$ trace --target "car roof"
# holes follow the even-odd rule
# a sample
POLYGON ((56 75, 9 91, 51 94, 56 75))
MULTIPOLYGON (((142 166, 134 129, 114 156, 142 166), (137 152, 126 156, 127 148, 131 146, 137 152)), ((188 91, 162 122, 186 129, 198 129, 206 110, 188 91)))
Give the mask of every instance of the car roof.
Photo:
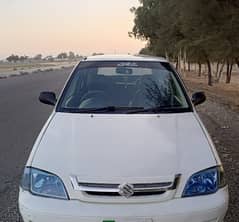
POLYGON ((144 55, 97 55, 95 56, 90 56, 85 58, 84 61, 137 61, 154 62, 169 62, 164 58, 160 57, 156 57, 144 55))

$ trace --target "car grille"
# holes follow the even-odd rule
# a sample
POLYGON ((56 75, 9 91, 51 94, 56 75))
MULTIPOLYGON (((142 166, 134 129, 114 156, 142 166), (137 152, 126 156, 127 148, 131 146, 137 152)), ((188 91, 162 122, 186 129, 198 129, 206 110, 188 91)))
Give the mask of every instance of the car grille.
MULTIPOLYGON (((79 182, 78 183, 77 178, 72 177, 71 180, 74 189, 83 192, 88 195, 96 196, 100 196, 119 197, 123 195, 121 194, 120 193, 120 184, 113 184, 95 183, 91 183, 79 182)), ((174 181, 173 182, 153 183, 136 183, 131 185, 133 191, 131 196, 146 196, 157 195, 161 195, 170 190, 172 190, 176 189, 179 178, 179 176, 176 176, 174 181)))
MULTIPOLYGON (((111 193, 107 192, 84 192, 88 194, 88 195, 101 196, 112 196, 110 197, 122 196, 119 193, 115 192, 109 192, 111 193)), ((145 196, 156 195, 160 195, 166 192, 167 191, 157 191, 159 192, 153 191, 148 191, 146 192, 136 192, 131 196, 145 196)))

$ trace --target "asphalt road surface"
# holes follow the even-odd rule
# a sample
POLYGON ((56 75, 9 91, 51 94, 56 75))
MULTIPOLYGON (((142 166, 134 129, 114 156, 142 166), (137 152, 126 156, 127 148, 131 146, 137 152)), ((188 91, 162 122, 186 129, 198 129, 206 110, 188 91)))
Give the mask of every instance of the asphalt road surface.
POLYGON ((27 160, 33 144, 38 134, 51 112, 52 107, 42 104, 38 100, 39 92, 46 90, 50 90, 59 93, 63 86, 71 70, 70 68, 63 69, 47 72, 40 72, 22 76, 12 77, 5 79, 0 79, 0 221, 15 222, 20 220, 17 209, 17 198, 18 186, 24 166, 27 160))
MULTIPOLYGON (((0 222, 19 222, 21 221, 17 206, 18 188, 23 169, 35 140, 38 134, 51 112, 52 107, 41 104, 38 100, 39 92, 46 90, 50 90, 59 93, 72 69, 64 69, 46 72, 40 72, 32 74, 4 79, 0 79, 0 222)), ((208 95, 208 101, 203 105, 199 107, 199 112, 216 145, 222 160, 227 174, 230 191, 230 207, 225 222, 239 222, 239 194, 238 190, 239 172, 239 151, 238 147, 239 141, 239 116, 237 111, 231 110, 220 101, 208 95)), ((198 86, 187 83, 191 90, 195 90, 198 86)))

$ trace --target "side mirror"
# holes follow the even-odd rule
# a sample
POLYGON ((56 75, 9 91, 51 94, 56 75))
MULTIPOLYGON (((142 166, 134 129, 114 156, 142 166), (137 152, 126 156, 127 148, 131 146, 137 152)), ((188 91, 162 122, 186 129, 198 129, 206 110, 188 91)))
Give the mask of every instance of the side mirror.
POLYGON ((193 94, 192 97, 192 101, 195 106, 196 106, 205 102, 206 100, 206 96, 204 92, 197 92, 193 94))
POLYGON ((56 94, 53 92, 41 92, 39 97, 39 101, 44 104, 50 105, 54 106, 55 105, 57 101, 56 94))

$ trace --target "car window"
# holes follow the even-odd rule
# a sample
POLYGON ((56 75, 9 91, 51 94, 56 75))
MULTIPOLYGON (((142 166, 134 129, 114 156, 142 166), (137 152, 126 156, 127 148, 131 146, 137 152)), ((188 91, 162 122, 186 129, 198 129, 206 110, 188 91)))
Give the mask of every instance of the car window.
POLYGON ((136 107, 147 109, 155 107, 162 107, 184 109, 189 107, 182 88, 171 67, 167 63, 153 62, 82 62, 75 70, 64 92, 60 101, 58 110, 65 111, 73 109, 93 109, 105 107, 136 107))

